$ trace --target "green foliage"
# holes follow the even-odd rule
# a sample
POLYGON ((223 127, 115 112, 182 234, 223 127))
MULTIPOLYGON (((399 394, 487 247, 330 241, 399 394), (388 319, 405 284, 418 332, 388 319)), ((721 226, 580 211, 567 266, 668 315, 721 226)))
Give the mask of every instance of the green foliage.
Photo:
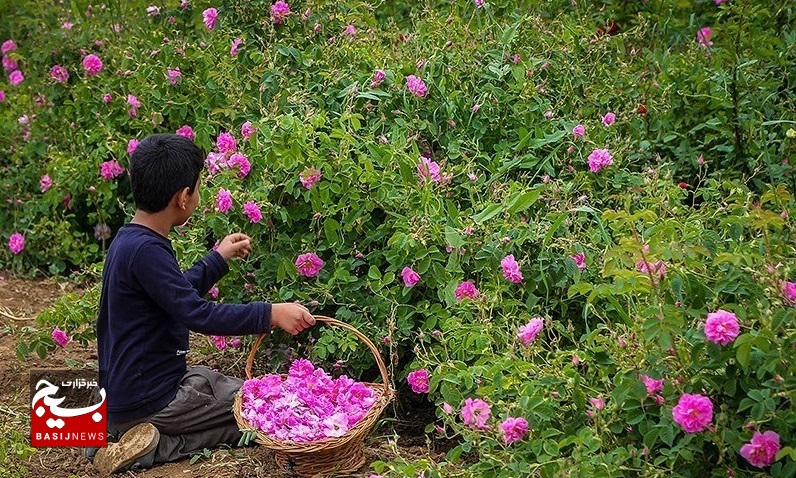
MULTIPOLYGON (((581 2, 488 1, 479 9, 471 2, 307 2, 290 4, 294 13, 283 26, 268 20, 269 1, 220 1, 218 26, 211 32, 201 22, 202 4, 180 9, 175 1, 149 17, 142 2, 112 2, 86 16, 83 1, 60 8, 18 1, 0 27, 21 46, 15 52, 27 79, 0 104, 0 124, 11 134, 0 136, 1 189, 13 201, 0 203, 2 239, 23 231, 28 244, 21 255, 0 251, 0 264, 24 273, 43 268, 58 274, 101 260, 107 241, 94 238, 95 226, 107 223, 115 232, 133 210, 127 176, 107 181, 99 176, 100 163, 115 159, 128 168, 127 140, 191 125, 201 148, 212 151, 217 134, 230 130, 253 167, 244 179, 233 169, 202 177, 202 203, 189 224, 175 232, 172 243, 185 267, 205 254, 216 240, 237 229, 254 237, 254 251, 219 284, 222 301, 302 301, 316 311, 348 321, 380 345, 402 390, 408 371, 425 367, 431 374, 429 401, 451 404, 454 414, 437 413, 442 433, 458 441, 443 463, 401 460, 375 464, 376 471, 399 475, 506 477, 525 476, 719 476, 758 473, 738 453, 756 430, 777 430, 784 446, 776 463, 760 473, 793 477, 794 389, 795 307, 783 301, 780 281, 794 279, 793 172, 795 91, 793 5, 787 2, 731 0, 718 6, 713 1, 581 2), (682 393, 703 393, 716 405, 711 430, 687 435, 672 419, 671 410, 682 393), (706 342, 702 329, 707 314, 721 308, 739 316, 742 334, 726 347, 706 342), (459 414, 464 399, 481 397, 493 407, 490 432, 465 427, 459 414), (508 416, 527 418, 531 432, 519 443, 504 445, 497 424, 508 416), (537 315, 546 320, 542 333, 529 348, 516 341, 517 329, 537 315), (294 261, 309 251, 326 261, 318 277, 302 277, 294 261), (595 174, 585 163, 593 149, 609 149, 615 164, 595 174), (106 67, 94 78, 82 73, 83 51, 98 53, 106 67), (514 254, 524 279, 516 285, 503 277, 500 260, 514 254), (640 374, 665 379, 660 403, 646 394, 640 374), (439 182, 418 178, 421 155, 440 164, 439 182), (406 88, 406 76, 419 75, 429 88, 425 98, 414 97, 406 88), (480 290, 477 300, 456 300, 456 287, 469 280, 480 290), (234 206, 222 214, 212 204, 221 188, 232 192, 234 206), (321 180, 307 190, 299 178, 308 167, 321 170, 321 180), (48 77, 55 63, 67 67, 71 80, 61 85, 48 77), (256 201, 265 218, 251 224, 241 206, 256 201), (422 277, 415 287, 405 287, 400 274, 409 266, 422 277), (704 25, 712 28, 712 46, 703 49, 695 35, 704 25), (665 276, 638 271, 643 262, 666 264, 665 276), (144 104, 133 118, 124 99, 134 93, 144 104), (258 131, 246 142, 239 127, 250 120, 258 131), (38 181, 46 171, 54 186, 42 194, 38 181), (228 54, 233 38, 245 41, 238 56, 228 54), (183 74, 175 86, 165 76, 176 67, 183 74), (374 70, 385 70, 384 83, 372 86, 374 70), (616 112, 617 123, 604 127, 601 116, 616 112), (595 411, 588 398, 603 397, 606 407, 595 411), (587 128, 583 139, 571 135, 577 123, 587 128), (357 27, 353 38, 341 34, 349 23, 357 27), (583 271, 569 256, 584 253, 583 271), (75 24, 71 31, 61 28, 64 17, 75 24)), ((48 335, 56 324, 82 342, 92 339, 98 287, 84 297, 67 296, 46 313, 18 352, 44 354, 56 347, 48 335)), ((352 335, 317 327, 307 354, 328 364, 339 360, 358 379, 374 374, 372 356, 352 335)))

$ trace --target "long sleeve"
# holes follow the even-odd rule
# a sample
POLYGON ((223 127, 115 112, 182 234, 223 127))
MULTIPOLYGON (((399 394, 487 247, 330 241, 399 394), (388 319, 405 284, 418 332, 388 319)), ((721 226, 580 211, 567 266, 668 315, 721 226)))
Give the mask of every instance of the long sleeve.
MULTIPOLYGON (((177 322, 194 331, 206 334, 219 335, 236 335, 270 333, 271 304, 264 302, 254 302, 247 304, 225 304, 206 301, 198 289, 198 285, 210 287, 212 283, 207 280, 215 276, 211 270, 214 266, 205 266, 206 270, 201 273, 195 272, 190 275, 196 282, 192 282, 180 270, 173 253, 164 245, 149 243, 139 248, 131 266, 131 274, 155 303, 177 322)), ((218 259, 223 260, 219 255, 218 259)))
POLYGON ((200 296, 204 296, 210 289, 217 282, 229 271, 229 267, 227 263, 217 251, 212 251, 201 259, 190 268, 184 272, 184 276, 198 292, 200 296))

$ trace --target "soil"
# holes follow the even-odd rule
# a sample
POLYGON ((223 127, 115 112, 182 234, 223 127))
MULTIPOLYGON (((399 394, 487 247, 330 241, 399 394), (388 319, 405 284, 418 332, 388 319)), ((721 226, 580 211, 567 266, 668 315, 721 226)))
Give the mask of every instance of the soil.
MULTIPOLYGON (((28 370, 35 368, 52 369, 80 366, 97 360, 95 343, 85 346, 73 342, 42 359, 34 355, 21 362, 15 352, 18 339, 24 327, 35 326, 35 316, 65 293, 80 290, 74 284, 50 279, 41 280, 17 279, 0 272, 0 395, 1 413, 26 437, 30 436, 30 399, 28 370)), ((433 411, 412 405, 400 404, 385 412, 392 416, 376 429, 365 442, 364 452, 368 463, 378 460, 391 460, 399 456, 409 460, 424 458, 440 462, 451 443, 434 443, 424 432, 424 426, 434 420, 433 411)), ((234 477, 251 478, 296 476, 277 467, 272 452, 258 445, 246 448, 219 447, 191 464, 188 459, 155 467, 145 471, 130 471, 118 476, 141 478, 205 477, 221 478, 234 477)), ((100 476, 78 448, 40 448, 26 461, 18 464, 28 470, 27 476, 34 478, 82 477, 95 478, 100 476)), ((231 375, 241 376, 242 364, 240 360, 218 362, 216 356, 197 355, 191 362, 216 368, 231 375)), ((374 471, 366 465, 356 472, 334 476, 367 477, 374 471)), ((207 339, 197 336, 191 341, 207 339)))

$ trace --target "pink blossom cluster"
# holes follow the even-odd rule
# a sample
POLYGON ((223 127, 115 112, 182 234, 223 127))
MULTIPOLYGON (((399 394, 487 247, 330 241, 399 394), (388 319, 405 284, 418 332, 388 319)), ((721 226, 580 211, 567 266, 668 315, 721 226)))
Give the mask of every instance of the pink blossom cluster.
POLYGON ((106 161, 101 164, 101 175, 105 180, 109 180, 117 177, 121 175, 125 170, 117 161, 106 161))
POLYGON ((242 415, 251 425, 278 440, 297 442, 307 442, 342 436, 363 419, 376 401, 376 396, 372 389, 343 375, 333 380, 324 370, 314 367, 308 360, 300 359, 293 362, 285 379, 278 375, 271 375, 247 380, 242 387, 242 415))
POLYGON ((251 164, 247 157, 243 154, 238 152, 238 146, 235 138, 230 132, 221 132, 216 139, 216 147, 217 151, 210 152, 206 158, 205 162, 211 174, 215 174, 225 169, 237 169, 239 179, 245 178, 249 173, 251 169, 251 164))

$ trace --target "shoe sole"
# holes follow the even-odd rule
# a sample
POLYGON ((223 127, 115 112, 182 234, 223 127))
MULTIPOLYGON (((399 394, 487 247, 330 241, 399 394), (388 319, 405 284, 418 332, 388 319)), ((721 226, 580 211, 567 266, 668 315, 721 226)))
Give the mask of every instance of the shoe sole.
POLYGON ((142 423, 133 427, 124 434, 119 442, 100 449, 95 456, 94 461, 95 466, 102 476, 107 476, 117 472, 132 464, 138 459, 146 455, 156 448, 159 440, 160 434, 156 427, 149 423, 142 423))

